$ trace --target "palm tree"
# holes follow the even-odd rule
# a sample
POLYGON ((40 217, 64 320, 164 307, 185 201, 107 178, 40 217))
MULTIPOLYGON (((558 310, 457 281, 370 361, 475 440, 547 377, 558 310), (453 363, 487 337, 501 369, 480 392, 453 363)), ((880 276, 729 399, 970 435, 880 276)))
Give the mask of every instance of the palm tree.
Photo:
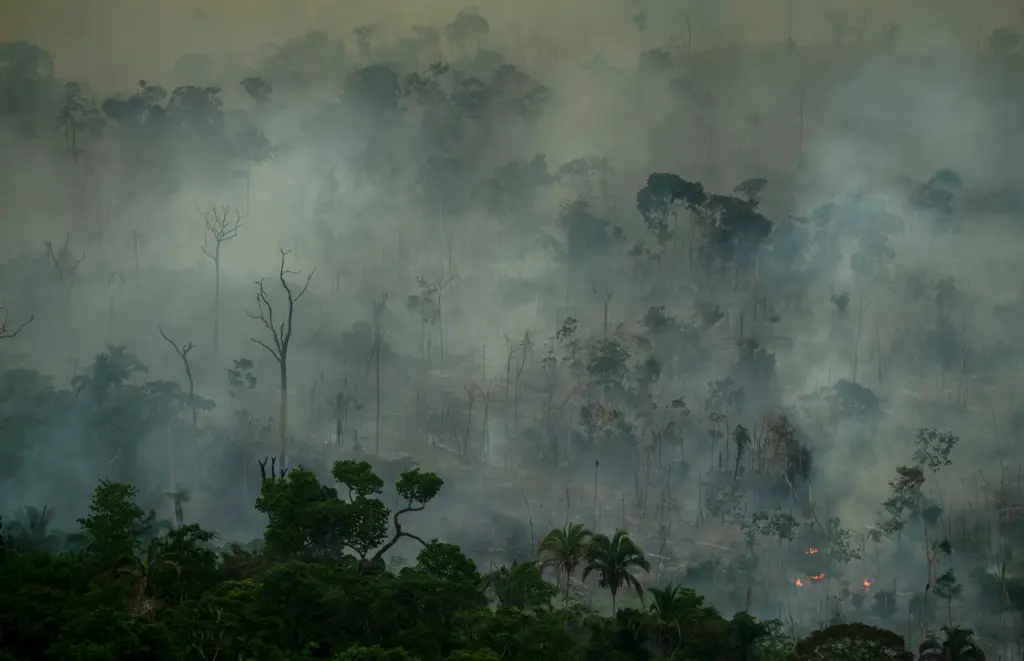
POLYGON ((106 400, 108 392, 121 386, 136 372, 147 373, 148 369, 135 355, 127 351, 125 346, 109 346, 107 352, 96 356, 88 374, 73 377, 71 384, 76 396, 86 391, 97 405, 102 405, 106 400))
POLYGON ((553 529, 542 539, 539 548, 539 553, 543 558, 541 566, 556 566, 560 572, 559 581, 562 573, 565 577, 564 598, 567 603, 569 598, 571 579, 576 570, 587 556, 588 546, 594 534, 581 523, 571 523, 560 529, 553 529))
POLYGON ((641 569, 645 572, 650 572, 650 564, 641 550, 624 530, 617 530, 611 538, 605 535, 595 535, 588 546, 587 564, 583 572, 583 581, 594 571, 599 575, 599 585, 610 590, 612 601, 612 615, 616 615, 616 600, 619 589, 624 586, 634 589, 638 595, 643 596, 643 588, 631 571, 641 569))
POLYGON ((182 569, 180 565, 166 558, 162 540, 155 538, 150 540, 144 558, 133 558, 132 564, 119 569, 120 572, 129 575, 135 584, 134 607, 137 613, 152 615, 157 603, 153 597, 152 578, 163 568, 169 568, 175 571, 180 575, 182 569))
POLYGON ((976 643, 973 630, 957 626, 953 627, 943 626, 941 630, 945 638, 940 641, 938 637, 933 634, 929 635, 919 646, 919 661, 985 661, 986 657, 985 653, 976 643))
POLYGON ((678 585, 669 584, 663 588, 653 588, 649 591, 653 599, 649 609, 657 621, 662 650, 662 655, 666 658, 675 658, 682 644, 682 631, 698 610, 702 608, 704 599, 692 590, 678 585))

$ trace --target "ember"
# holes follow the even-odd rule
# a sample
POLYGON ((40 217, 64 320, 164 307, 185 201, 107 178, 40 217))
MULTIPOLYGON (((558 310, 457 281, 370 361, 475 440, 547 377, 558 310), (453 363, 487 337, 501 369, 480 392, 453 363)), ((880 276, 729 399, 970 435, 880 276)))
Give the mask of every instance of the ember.
POLYGON ((810 577, 809 576, 810 580, 817 582, 822 580, 825 578, 825 574, 821 573, 810 577))
POLYGON ((871 578, 865 578, 862 582, 862 584, 865 589, 866 590, 871 588, 869 587, 872 587, 874 580, 871 578))
POLYGON ((814 555, 819 553, 820 552, 818 548, 817 548, 812 547, 807 549, 806 554, 809 555, 814 555))
POLYGON ((804 586, 804 582, 800 578, 796 579, 795 584, 798 587, 802 587, 804 586))

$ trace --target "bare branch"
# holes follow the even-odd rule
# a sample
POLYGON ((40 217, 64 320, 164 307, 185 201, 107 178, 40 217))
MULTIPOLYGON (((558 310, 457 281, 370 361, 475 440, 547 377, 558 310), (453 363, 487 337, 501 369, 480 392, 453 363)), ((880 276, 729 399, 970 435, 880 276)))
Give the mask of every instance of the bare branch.
POLYGON ((279 363, 286 361, 292 334, 295 305, 307 291, 316 269, 310 271, 303 286, 296 292, 288 282, 285 276, 299 273, 286 268, 286 257, 290 252, 280 248, 281 259, 279 269, 279 280, 287 298, 288 311, 285 320, 278 323, 274 317, 274 311, 262 279, 256 282, 258 289, 256 296, 258 312, 245 311, 249 318, 258 320, 270 331, 273 347, 261 341, 251 338, 253 342, 261 346, 271 353, 279 363))
POLYGON ((183 360, 191 350, 195 348, 192 342, 190 341, 183 345, 179 345, 174 341, 163 331, 162 327, 158 326, 159 331, 164 340, 168 342, 174 349, 177 354, 178 354, 183 360))
POLYGON ((34 321, 34 313, 28 319, 12 330, 11 329, 8 310, 4 307, 0 305, 0 314, 3 314, 0 318, 0 339, 9 339, 18 336, 24 328, 34 321))
POLYGON ((197 210, 203 219, 209 240, 215 244, 212 252, 205 240, 201 249, 209 258, 215 261, 219 260, 219 251, 220 245, 235 238, 239 230, 244 224, 245 217, 240 211, 235 210, 232 218, 232 210, 227 204, 220 207, 211 204, 205 209, 200 208, 197 203, 197 210))

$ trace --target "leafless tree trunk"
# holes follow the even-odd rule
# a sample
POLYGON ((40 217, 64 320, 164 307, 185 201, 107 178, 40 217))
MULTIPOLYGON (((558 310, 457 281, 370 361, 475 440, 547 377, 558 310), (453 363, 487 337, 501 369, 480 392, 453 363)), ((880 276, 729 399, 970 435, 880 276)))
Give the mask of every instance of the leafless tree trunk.
POLYGON ((231 208, 225 204, 219 208, 210 204, 205 210, 199 209, 199 213, 203 217, 208 237, 201 249, 205 255, 213 261, 215 268, 215 281, 213 327, 213 347, 215 356, 219 353, 220 275, 220 268, 221 248, 222 244, 235 238, 239 230, 243 225, 244 215, 236 210, 233 218, 230 218, 231 208), (212 252, 208 245, 209 241, 213 242, 212 252))
POLYGON ((69 300, 72 287, 80 265, 85 260, 86 256, 84 252, 77 258, 72 256, 70 244, 71 237, 68 233, 60 249, 55 252, 51 241, 44 241, 49 261, 60 284, 66 288, 65 292, 69 300))
POLYGON ((373 302, 374 336, 375 386, 376 409, 375 414, 375 454, 380 457, 380 432, 381 410, 381 372, 380 368, 382 335, 380 327, 381 318, 386 306, 388 296, 385 292, 379 301, 373 302))
POLYGON ((162 327, 158 327, 159 332, 165 341, 169 343, 182 361, 187 379, 189 388, 189 404, 191 411, 192 421, 194 429, 198 429, 198 411, 195 399, 195 388, 194 379, 188 356, 189 352, 194 348, 194 344, 190 341, 182 345, 178 344, 174 341, 163 331, 162 327))
POLYGON ((245 311, 249 318, 259 320, 271 334, 271 345, 255 338, 250 339, 269 352, 278 364, 280 380, 280 400, 278 422, 279 455, 282 467, 287 467, 286 431, 287 427, 288 373, 287 367, 288 353, 292 336, 295 305, 306 292, 315 272, 315 268, 311 270, 301 288, 297 292, 287 283, 286 276, 298 273, 285 269, 285 262, 288 252, 281 248, 280 253, 279 282, 286 295, 288 308, 285 321, 279 323, 275 320, 273 307, 270 301, 262 279, 256 282, 258 289, 256 296, 257 312, 245 311))
POLYGON ((608 340, 609 322, 609 310, 610 302, 614 294, 614 287, 607 287, 603 293, 599 295, 596 282, 592 283, 592 290, 595 296, 602 300, 603 308, 603 339, 608 340))
POLYGON ((852 366, 851 373, 851 381, 856 384, 857 380, 858 362, 859 352, 859 347, 861 336, 864 312, 869 308, 871 301, 864 302, 862 292, 854 341, 852 366))

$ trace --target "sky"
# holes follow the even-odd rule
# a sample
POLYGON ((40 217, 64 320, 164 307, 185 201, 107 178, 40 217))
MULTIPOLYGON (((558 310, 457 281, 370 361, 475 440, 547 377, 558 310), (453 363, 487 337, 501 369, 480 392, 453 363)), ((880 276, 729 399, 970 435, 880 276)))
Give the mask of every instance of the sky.
MULTIPOLYGON (((419 23, 442 24, 468 3, 461 0, 175 0, 3 0, 0 4, 0 40, 25 39, 41 45, 56 56, 60 76, 88 78, 100 84, 157 75, 170 67, 176 57, 189 52, 216 52, 243 53, 265 43, 300 34, 314 28, 337 34, 348 33, 355 24, 374 23, 397 31, 419 23)), ((562 38, 586 52, 611 51, 633 37, 630 18, 635 11, 644 11, 654 18, 650 24, 666 38, 681 38, 685 30, 680 19, 682 10, 706 18, 697 27, 697 40, 730 41, 749 44, 777 43, 785 39, 788 3, 793 2, 795 36, 800 43, 828 40, 827 15, 831 12, 847 13, 854 25, 866 21, 868 38, 877 38, 888 24, 898 23, 906 40, 925 44, 934 43, 970 45, 997 26, 1019 24, 1023 18, 1020 3, 1003 0, 713 0, 560 0, 556 3, 535 0, 513 3, 479 0, 475 4, 497 30, 514 25, 550 38, 562 38)))

